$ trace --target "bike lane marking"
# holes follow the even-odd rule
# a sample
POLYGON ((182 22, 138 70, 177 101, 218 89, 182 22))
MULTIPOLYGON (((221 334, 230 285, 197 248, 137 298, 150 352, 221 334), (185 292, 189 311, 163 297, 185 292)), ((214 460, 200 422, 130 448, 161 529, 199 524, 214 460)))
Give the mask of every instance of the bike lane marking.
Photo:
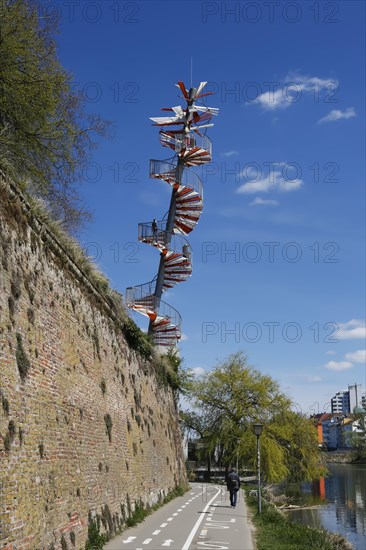
POLYGON ((236 532, 238 531, 239 525, 236 517, 227 517, 224 519, 220 519, 220 504, 215 503, 211 505, 209 513, 207 515, 201 531, 196 540, 194 547, 198 550, 202 549, 207 550, 229 550, 233 544, 237 544, 237 541, 217 540, 221 538, 220 534, 224 537, 229 534, 228 528, 232 532, 231 527, 236 532), (213 515, 218 513, 218 517, 213 515))
MULTIPOLYGON (((170 525, 174 518, 178 516, 178 512, 183 512, 183 509, 188 508, 190 503, 196 498, 208 492, 204 489, 197 493, 195 497, 190 499, 175 512, 160 525, 160 529, 155 529, 152 533, 153 536, 160 534, 162 529, 170 525)), ((138 537, 135 536, 131 536, 121 542, 125 543, 123 544, 128 544, 132 542, 132 541, 138 537)), ((153 539, 149 537, 138 544, 147 546, 153 539)), ((174 541, 170 539, 163 542, 161 546, 169 546, 174 541)), ((139 547, 135 550, 142 550, 144 549, 139 547)), ((195 494, 194 492, 189 494, 195 494)))
POLYGON ((217 497, 221 493, 221 489, 218 489, 216 493, 212 498, 207 504, 204 509, 200 514, 200 516, 196 522, 182 548, 182 550, 188 550, 191 543, 200 525, 205 517, 205 515, 211 504, 217 497))

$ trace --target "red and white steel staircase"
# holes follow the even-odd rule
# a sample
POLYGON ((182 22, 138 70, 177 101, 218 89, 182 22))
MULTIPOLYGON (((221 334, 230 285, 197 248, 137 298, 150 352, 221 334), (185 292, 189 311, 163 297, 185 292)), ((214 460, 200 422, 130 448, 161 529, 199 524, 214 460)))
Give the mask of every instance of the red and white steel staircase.
POLYGON ((150 178, 166 181, 172 188, 172 198, 167 220, 158 221, 155 228, 152 222, 138 224, 138 240, 156 248, 160 251, 161 259, 158 275, 148 283, 127 288, 126 293, 126 301, 128 307, 148 317, 150 321, 149 330, 156 345, 163 346, 175 346, 181 336, 181 316, 175 309, 161 299, 162 292, 170 289, 177 284, 186 280, 192 274, 192 250, 185 236, 193 230, 199 219, 203 208, 203 186, 200 178, 191 168, 210 162, 212 158, 212 143, 203 131, 214 124, 208 123, 213 115, 217 115, 219 109, 209 108, 204 105, 196 105, 196 101, 211 93, 201 94, 206 82, 201 82, 197 89, 191 88, 188 92, 182 82, 177 83, 188 106, 184 109, 179 106, 162 110, 174 112, 173 116, 152 118, 154 125, 170 127, 160 131, 160 141, 163 146, 174 150, 175 156, 167 160, 150 160, 150 178), (170 129, 171 126, 181 126, 175 130, 170 129))

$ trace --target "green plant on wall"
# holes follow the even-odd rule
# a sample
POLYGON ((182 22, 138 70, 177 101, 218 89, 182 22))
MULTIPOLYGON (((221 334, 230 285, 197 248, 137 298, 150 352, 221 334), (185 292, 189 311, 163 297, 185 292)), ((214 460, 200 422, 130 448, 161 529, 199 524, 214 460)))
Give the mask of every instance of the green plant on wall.
POLYGON ((103 547, 108 538, 104 535, 100 534, 100 529, 97 524, 96 520, 92 518, 91 514, 89 513, 88 539, 85 546, 85 550, 103 550, 103 547))
POLYGON ((70 540, 73 546, 75 546, 76 542, 76 536, 74 531, 71 531, 70 534, 70 540))
POLYGON ((16 431, 16 429, 15 424, 13 420, 10 420, 8 424, 8 429, 6 434, 4 438, 4 447, 5 451, 9 452, 11 449, 11 445, 15 437, 16 431))
POLYGON ((45 451, 44 446, 43 442, 42 444, 41 442, 38 447, 39 447, 39 454, 41 459, 44 458, 45 451))
POLYGON ((22 337, 20 333, 16 333, 17 346, 16 353, 16 359, 19 372, 20 376, 23 382, 25 380, 28 374, 29 370, 31 366, 28 358, 23 347, 22 337))
POLYGON ((110 414, 106 413, 108 414, 105 414, 104 419, 108 436, 109 440, 110 443, 112 439, 112 427, 113 425, 112 420, 110 414))
POLYGON ((3 411, 5 415, 8 415, 9 413, 9 402, 8 400, 2 392, 0 390, 1 402, 3 411))
POLYGON ((61 546, 62 550, 68 550, 68 546, 65 538, 63 534, 62 536, 61 539, 60 543, 61 541, 61 546))
POLYGON ((151 358, 153 350, 153 343, 150 337, 139 329, 132 319, 128 318, 125 321, 122 327, 123 332, 126 339, 129 345, 143 356, 144 358, 149 359, 151 358))

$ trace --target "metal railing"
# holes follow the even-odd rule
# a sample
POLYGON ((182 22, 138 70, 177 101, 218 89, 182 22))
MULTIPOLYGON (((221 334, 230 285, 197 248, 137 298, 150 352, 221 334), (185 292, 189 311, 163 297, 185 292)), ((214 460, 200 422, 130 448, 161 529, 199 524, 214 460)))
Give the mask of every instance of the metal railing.
POLYGON ((166 221, 162 220, 163 221, 157 221, 157 228, 155 232, 152 226, 152 222, 148 223, 138 223, 138 240, 142 242, 146 242, 150 244, 154 244, 154 242, 161 247, 166 246, 170 252, 181 253, 192 265, 192 248, 187 239, 180 234, 176 233, 169 233, 160 227, 165 227, 166 221))
POLYGON ((150 159, 150 177, 153 178, 163 179, 172 185, 176 183, 185 187, 191 188, 199 194, 202 199, 203 197, 203 186, 200 177, 192 170, 188 168, 184 168, 184 170, 178 171, 176 165, 171 162, 163 160, 150 159))
POLYGON ((175 150, 176 153, 179 154, 183 151, 189 151, 196 147, 205 150, 210 158, 212 158, 212 143, 210 139, 205 135, 200 135, 197 133, 186 133, 182 132, 174 134, 168 131, 162 130, 160 132, 160 141, 163 146, 168 146, 175 150))
POLYGON ((177 343, 181 336, 181 324, 182 320, 179 312, 164 301, 158 298, 152 294, 152 288, 154 285, 154 281, 133 287, 126 288, 126 302, 128 307, 132 308, 136 305, 143 306, 145 305, 147 309, 154 311, 157 315, 156 324, 157 322, 156 330, 152 333, 154 341, 157 345, 166 343, 166 341, 171 339, 172 345, 177 343), (159 331, 159 322, 163 319, 164 319, 170 322, 162 326, 159 331))

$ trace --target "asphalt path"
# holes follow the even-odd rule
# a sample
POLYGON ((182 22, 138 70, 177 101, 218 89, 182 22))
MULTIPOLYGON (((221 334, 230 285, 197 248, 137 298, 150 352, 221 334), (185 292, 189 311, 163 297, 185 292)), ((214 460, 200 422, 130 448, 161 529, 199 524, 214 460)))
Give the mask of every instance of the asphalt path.
POLYGON ((178 497, 153 513, 142 522, 134 527, 126 529, 122 535, 116 537, 104 546, 104 550, 199 550, 254 550, 252 535, 253 529, 241 489, 238 494, 238 502, 235 509, 230 507, 229 494, 225 486, 200 483, 191 483, 191 489, 183 497, 178 497))

